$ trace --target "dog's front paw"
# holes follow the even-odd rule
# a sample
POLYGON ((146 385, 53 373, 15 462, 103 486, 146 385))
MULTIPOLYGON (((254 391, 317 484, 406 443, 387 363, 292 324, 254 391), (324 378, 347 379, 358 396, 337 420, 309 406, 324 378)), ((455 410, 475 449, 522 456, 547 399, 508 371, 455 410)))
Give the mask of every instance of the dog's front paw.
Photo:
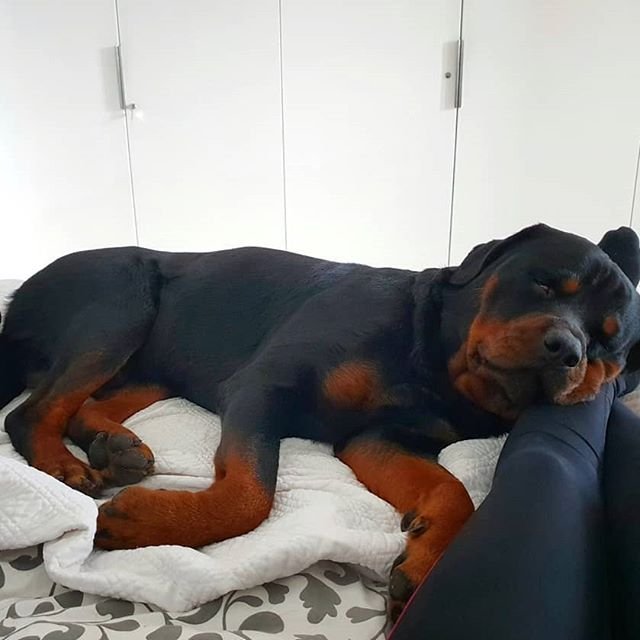
POLYGON ((408 534, 405 550, 394 562, 390 573, 389 592, 390 597, 389 612, 392 621, 396 620, 416 589, 433 568, 474 510, 473 504, 464 486, 459 481, 442 484, 432 490, 416 509, 403 516, 401 527, 408 534))
POLYGON ((159 525, 154 496, 158 492, 139 487, 124 489, 111 500, 103 504, 99 509, 95 539, 95 545, 104 549, 128 549, 163 544, 159 525))
POLYGON ((177 545, 193 547, 202 546, 214 541, 210 536, 205 496, 206 492, 152 490, 140 487, 130 487, 120 492, 112 499, 101 506, 98 513, 97 528, 94 543, 100 548, 114 550, 163 545, 177 545))
POLYGON ((390 599, 389 606, 389 614, 393 622, 397 619, 418 585, 423 579, 437 560, 440 554, 435 549, 431 549, 427 539, 421 540, 422 536, 428 531, 430 523, 427 519, 415 512, 409 512, 402 518, 401 529, 407 533, 408 537, 405 549, 395 560, 390 573, 389 590, 390 599))

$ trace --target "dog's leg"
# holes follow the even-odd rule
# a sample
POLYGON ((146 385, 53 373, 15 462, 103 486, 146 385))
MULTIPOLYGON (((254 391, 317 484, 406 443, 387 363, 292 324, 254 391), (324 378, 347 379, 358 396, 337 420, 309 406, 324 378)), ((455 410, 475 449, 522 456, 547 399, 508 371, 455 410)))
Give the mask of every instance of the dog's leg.
POLYGON ((391 573, 389 590, 392 601, 391 614, 395 617, 406 603, 416 587, 436 563, 473 511, 473 505, 463 484, 434 461, 406 451, 398 445, 376 433, 369 434, 365 433, 350 442, 338 453, 338 457, 352 469, 359 480, 371 491, 391 504, 404 515, 402 526, 408 535, 405 551, 395 560, 391 573))
POLYGON ((67 449, 63 441, 68 421, 89 397, 110 379, 124 363, 124 358, 118 358, 99 352, 81 354, 65 354, 65 358, 55 364, 30 397, 7 416, 5 426, 15 448, 33 466, 53 476, 78 490, 93 495, 100 491, 102 484, 101 474, 78 459, 67 449))
POLYGON ((57 348, 58 356, 29 398, 7 416, 4 426, 16 450, 33 466, 55 477, 76 489, 93 495, 99 492, 103 483, 102 474, 76 458, 66 447, 63 440, 69 419, 77 413, 87 399, 104 385, 121 369, 128 359, 141 346, 153 317, 153 308, 149 305, 136 305, 134 301, 112 301, 113 304, 127 302, 129 306, 126 313, 120 311, 114 315, 110 307, 91 306, 83 313, 77 316, 57 348))
POLYGON ((170 395, 165 389, 158 386, 135 386, 119 389, 104 399, 87 401, 70 421, 67 432, 68 437, 85 451, 92 467, 101 471, 104 482, 111 485, 134 484, 152 472, 154 460, 153 453, 135 434, 121 424, 137 412, 170 395))
POLYGON ((167 544, 198 547, 249 532, 267 518, 271 508, 275 491, 279 451, 282 407, 276 393, 251 388, 246 391, 234 395, 223 413, 223 433, 221 442, 215 456, 215 481, 210 488, 200 492, 151 490, 139 487, 125 489, 100 508, 95 544, 106 549, 122 549, 167 544))

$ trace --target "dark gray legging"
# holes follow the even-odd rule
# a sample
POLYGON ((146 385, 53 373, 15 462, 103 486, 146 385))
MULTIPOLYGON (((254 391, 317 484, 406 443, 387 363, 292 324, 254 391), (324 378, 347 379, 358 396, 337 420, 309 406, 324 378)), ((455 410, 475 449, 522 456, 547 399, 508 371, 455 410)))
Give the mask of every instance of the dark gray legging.
POLYGON ((609 559, 610 589, 612 608, 611 622, 612 636, 615 640, 640 639, 640 419, 621 403, 615 402, 611 413, 607 434, 604 465, 606 532, 609 559))
POLYGON ((501 454, 490 494, 413 597, 393 631, 392 640, 424 639, 435 640, 640 640, 640 420, 613 397, 623 389, 621 384, 608 387, 591 403, 567 407, 538 406, 530 409, 518 420, 501 454))

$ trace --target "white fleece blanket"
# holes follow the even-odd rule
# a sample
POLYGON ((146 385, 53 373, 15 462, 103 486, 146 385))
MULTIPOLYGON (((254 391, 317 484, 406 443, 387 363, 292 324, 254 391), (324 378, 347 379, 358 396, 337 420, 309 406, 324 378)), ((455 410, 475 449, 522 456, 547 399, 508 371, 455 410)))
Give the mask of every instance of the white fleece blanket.
MULTIPOLYGON (((151 603, 170 610, 187 610, 233 590, 247 588, 300 572, 321 559, 359 564, 385 577, 404 544, 397 513, 392 507, 366 490, 345 465, 334 457, 329 446, 298 439, 283 440, 274 506, 268 519, 251 533, 199 549, 165 546, 123 551, 95 551, 93 545, 98 503, 28 465, 14 450, 3 429, 0 433, 0 550, 20 548, 44 542, 44 562, 49 577, 63 585, 89 593, 151 603)), ((221 434, 218 417, 180 398, 160 402, 133 416, 126 424, 153 449, 156 459, 156 474, 142 482, 143 486, 171 489, 202 489, 209 485, 213 476, 212 459, 221 434)), ((477 507, 488 492, 503 439, 458 442, 443 451, 439 460, 465 483, 477 507)), ((0 411, 0 425, 4 425, 4 417, 25 395, 0 411)), ((84 457, 81 450, 71 447, 75 454, 84 457)))
MULTIPOLYGON (((293 438, 283 441, 274 507, 269 519, 249 534, 195 550, 174 546, 105 552, 92 549, 97 511, 96 502, 28 465, 14 451, 5 432, 0 432, 0 549, 19 548, 44 542, 44 566, 53 580, 80 591, 155 604, 170 610, 186 610, 234 590, 247 588, 296 573, 322 559, 359 564, 385 577, 394 558, 403 550, 404 537, 399 528, 399 516, 392 507, 366 490, 355 478, 349 468, 334 457, 329 446, 293 438)), ((160 402, 132 417, 126 424, 152 448, 156 457, 156 475, 143 481, 145 487, 202 489, 209 485, 213 474, 212 458, 220 436, 219 418, 184 400, 174 399, 160 402)), ((477 505, 487 493, 502 440, 468 441, 449 446, 441 455, 441 462, 464 482, 477 505)), ((15 405, 16 400, 2 411, 1 418, 15 405)))

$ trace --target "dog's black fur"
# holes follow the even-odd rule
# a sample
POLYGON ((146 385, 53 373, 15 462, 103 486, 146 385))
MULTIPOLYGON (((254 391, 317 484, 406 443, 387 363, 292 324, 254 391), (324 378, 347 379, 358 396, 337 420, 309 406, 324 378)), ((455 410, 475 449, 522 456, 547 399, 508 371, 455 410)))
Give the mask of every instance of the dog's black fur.
MULTIPOLYGON (((66 428, 88 397, 108 399, 130 389, 159 389, 157 397, 182 396, 223 416, 223 440, 216 459, 217 487, 234 480, 241 493, 188 506, 189 516, 172 517, 158 493, 129 488, 100 510, 97 543, 110 549, 160 543, 202 544, 249 530, 267 515, 274 494, 280 438, 294 436, 330 442, 365 483, 403 510, 417 500, 414 510, 433 521, 436 516, 421 504, 428 491, 406 498, 407 462, 390 462, 385 488, 376 490, 376 479, 361 461, 369 456, 372 465, 385 464, 399 452, 408 456, 435 456, 444 445, 459 439, 504 433, 518 413, 533 401, 576 402, 590 398, 607 379, 639 365, 640 299, 634 289, 640 276, 640 252, 636 235, 627 228, 607 233, 599 248, 581 238, 539 224, 509 238, 476 247, 460 267, 419 272, 330 262, 273 250, 248 248, 203 254, 174 254, 132 247, 81 252, 61 258, 25 282, 11 302, 0 339, 0 406, 29 386, 33 396, 9 415, 5 426, 16 449, 32 463, 85 492, 96 493, 108 479, 69 460, 57 444, 66 432, 97 460, 118 453, 126 473, 111 473, 111 483, 141 479, 153 458, 142 456, 139 441, 102 431, 85 420, 78 429, 66 428), (214 531, 206 523, 237 509, 256 517, 228 516, 235 524, 214 531)), ((404 568, 406 556, 395 567, 394 597, 402 602, 434 560, 423 560, 419 570, 404 568)), ((430 544, 422 527, 409 529, 430 544)))

